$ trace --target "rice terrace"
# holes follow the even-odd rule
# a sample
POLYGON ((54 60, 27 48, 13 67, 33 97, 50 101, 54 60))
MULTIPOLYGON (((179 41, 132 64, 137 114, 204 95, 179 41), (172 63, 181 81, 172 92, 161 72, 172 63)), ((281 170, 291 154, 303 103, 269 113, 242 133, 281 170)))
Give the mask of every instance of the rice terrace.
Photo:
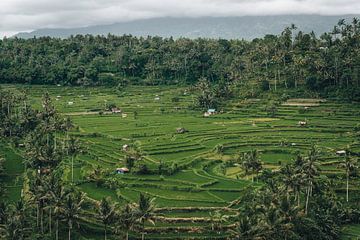
MULTIPOLYGON (((360 21, 356 17, 349 19, 340 19, 332 31, 324 33, 304 32, 291 23, 282 32, 248 40, 241 38, 198 38, 91 34, 62 37, 53 36, 15 37, 0 39, 0 239, 110 239, 184 239, 305 240, 360 239, 360 21)), ((60 30, 52 29, 53 34, 60 30)))
MULTIPOLYGON (((238 206, 250 187, 257 187, 262 183, 252 180, 254 174, 246 174, 237 159, 239 154, 256 149, 264 166, 264 171, 268 169, 277 171, 286 164, 293 162, 299 153, 305 154, 315 142, 323 154, 319 160, 321 173, 337 180, 336 191, 340 194, 344 194, 345 183, 342 177, 345 173, 338 166, 344 157, 337 154, 340 149, 351 149, 355 152, 360 152, 360 145, 353 128, 359 123, 360 105, 322 101, 315 99, 289 99, 279 106, 275 116, 269 117, 264 108, 267 99, 235 99, 224 108, 223 113, 204 118, 202 112, 187 109, 195 97, 187 92, 187 88, 175 87, 128 87, 119 95, 113 90, 101 87, 95 88, 66 87, 13 86, 5 85, 5 89, 14 88, 28 92, 31 104, 35 107, 40 108, 43 91, 48 91, 56 107, 63 116, 70 116, 76 127, 71 134, 76 136, 88 150, 75 158, 73 182, 93 201, 99 201, 106 195, 119 204, 138 201, 139 193, 146 193, 155 198, 156 212, 161 214, 158 224, 146 226, 148 232, 147 237, 151 239, 160 239, 178 237, 201 237, 224 238, 224 234, 216 231, 209 236, 213 223, 210 221, 215 213, 225 216, 235 216, 238 206), (142 157, 141 163, 144 173, 134 174, 114 174, 117 168, 126 167, 124 145, 134 146, 141 151, 142 157), (99 110, 106 103, 113 103, 122 110, 121 114, 99 114, 99 110), (308 120, 308 126, 299 126, 298 121, 308 120), (176 133, 177 128, 187 129, 185 133, 176 133), (92 176, 97 170, 101 179, 92 176), (176 102, 172 101, 174 97, 178 98, 176 102)), ((5 166, 13 177, 7 181, 7 189, 11 200, 19 199, 21 178, 16 182, 14 177, 19 175, 22 169, 5 162, 5 166)), ((2 148, 7 157, 15 159, 13 164, 21 164, 21 149, 17 150, 3 142, 2 148)), ((354 179, 350 184, 352 201, 360 201, 357 195, 359 180, 354 179)), ((71 181, 70 165, 68 161, 64 166, 66 178, 71 181)), ((230 228, 233 223, 230 218, 217 223, 230 228)), ((85 221, 89 228, 99 224, 95 221, 85 221)), ((102 232, 93 230, 93 237, 102 232)))

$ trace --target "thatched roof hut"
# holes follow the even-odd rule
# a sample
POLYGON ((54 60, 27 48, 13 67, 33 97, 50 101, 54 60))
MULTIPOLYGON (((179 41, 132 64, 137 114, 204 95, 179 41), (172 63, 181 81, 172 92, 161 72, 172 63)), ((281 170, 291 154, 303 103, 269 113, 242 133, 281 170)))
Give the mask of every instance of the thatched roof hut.
POLYGON ((188 132, 189 131, 184 128, 182 126, 181 128, 177 128, 176 131, 176 133, 181 134, 188 132))

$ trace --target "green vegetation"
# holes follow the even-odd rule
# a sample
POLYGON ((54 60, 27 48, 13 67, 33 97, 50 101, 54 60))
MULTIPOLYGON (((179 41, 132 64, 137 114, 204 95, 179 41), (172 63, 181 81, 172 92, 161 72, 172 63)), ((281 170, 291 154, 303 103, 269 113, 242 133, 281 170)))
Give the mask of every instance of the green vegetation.
POLYGON ((305 87, 326 96, 338 97, 344 99, 359 99, 359 44, 360 24, 358 19, 354 18, 350 24, 341 19, 331 32, 316 37, 314 32, 307 33, 300 31, 296 31, 296 26, 287 27, 279 36, 271 35, 249 41, 241 40, 211 39, 198 39, 192 40, 184 38, 179 39, 155 37, 140 38, 126 35, 122 36, 106 36, 79 35, 64 39, 44 37, 24 40, 17 38, 0 40, 0 83, 9 83, 79 85, 85 86, 92 85, 106 85, 121 88, 129 84, 153 85, 192 84, 205 77, 213 83, 225 83, 243 87, 250 96, 255 96, 259 85, 260 89, 276 91, 280 88, 297 89, 305 87))
MULTIPOLYGON (((319 192, 306 184, 313 182, 318 186, 324 177, 334 182, 333 188, 339 201, 348 206, 358 202, 358 192, 355 187, 360 183, 354 170, 346 171, 354 168, 345 164, 348 157, 354 165, 354 156, 360 152, 358 134, 354 129, 357 125, 360 109, 352 104, 324 101, 314 105, 319 100, 303 99, 290 99, 277 105, 277 115, 272 118, 268 117, 267 109, 263 107, 267 100, 266 95, 259 99, 236 99, 229 101, 221 114, 205 117, 197 110, 192 110, 194 93, 185 94, 187 88, 161 87, 125 87, 121 96, 114 90, 99 87, 71 88, 71 94, 63 97, 64 87, 22 86, 3 86, 7 89, 18 89, 18 93, 26 89, 30 101, 35 108, 41 109, 40 96, 44 89, 48 90, 50 99, 59 99, 53 101, 54 107, 73 120, 70 133, 55 133, 59 147, 63 144, 69 157, 65 157, 61 164, 65 183, 71 185, 72 178, 77 189, 85 193, 87 204, 105 204, 103 197, 108 197, 106 205, 115 203, 125 211, 137 211, 133 203, 139 202, 139 194, 143 193, 154 198, 156 210, 155 226, 145 223, 146 238, 171 238, 170 229, 177 227, 184 238, 193 237, 205 238, 212 230, 210 219, 217 218, 214 210, 220 210, 224 216, 230 216, 219 227, 231 226, 235 222, 238 209, 250 207, 242 204, 254 186, 262 195, 269 179, 276 179, 278 174, 289 185, 288 190, 295 197, 289 199, 289 204, 302 205, 297 211, 306 210, 306 204, 310 212, 318 208, 319 192), (304 164, 304 175, 308 166, 309 182, 293 182, 297 167, 288 164, 300 164, 308 155, 312 155, 317 169, 314 173, 312 165, 304 164), (122 110, 122 114, 99 114, 90 109, 103 106, 104 100, 113 103, 122 110), (115 168, 125 167, 129 158, 133 158, 133 166, 128 174, 115 174, 115 168), (75 138, 84 148, 78 155, 73 155, 75 138), (353 154, 346 157, 336 155, 336 151, 345 149, 353 154), (349 203, 346 203, 347 176, 349 176, 349 203), (178 127, 184 127, 188 131, 182 134, 175 132, 178 127), (308 123, 305 127, 299 126, 298 122, 306 119, 308 123), (317 150, 310 151, 313 144, 317 144, 317 150), (138 116, 135 120, 131 114, 138 111, 138 116), (192 233, 197 228, 203 235, 192 233), (180 101, 173 102, 174 95, 178 97, 180 101), (89 99, 85 101, 78 100, 83 97, 89 99), (68 105, 68 101, 74 101, 73 105, 68 105), (298 110, 306 108, 305 113, 298 110), (161 100, 154 100, 157 95, 161 100), (124 150, 124 145, 130 146, 124 150), (304 104, 312 105, 307 108, 304 104), (283 176, 289 176, 289 180, 283 176), (147 170, 143 171, 145 165, 147 170)), ((3 152, 20 151, 11 158, 18 159, 17 170, 4 166, 11 172, 23 171, 20 155, 28 151, 27 146, 18 148, 4 143, 3 152)), ((94 233, 93 237, 104 235, 100 222, 81 219, 79 223, 90 227, 94 233)), ((111 226, 121 226, 115 216, 113 221, 104 219, 109 226, 106 231, 107 237, 111 239, 117 230, 111 226)), ((128 226, 129 237, 140 236, 141 228, 135 221, 128 226)), ((68 224, 60 220, 60 234, 67 234, 68 224)), ((84 234, 74 228, 70 234, 84 234)), ((348 235, 352 233, 351 227, 344 227, 348 235)), ((283 194, 281 190, 274 195, 280 199, 283 194)), ((3 153, 5 160, 10 159, 12 155, 3 153)), ((239 230, 223 231, 231 235, 239 230)), ((343 222, 335 222, 336 226, 345 226, 343 222)), ((21 196, 17 196, 8 199, 14 201, 21 196)), ((255 219, 263 219, 257 215, 253 215, 255 219)), ((90 210, 91 214, 101 214, 90 210)), ((9 196, 12 188, 8 188, 9 196)))
MULTIPOLYGON (((188 62, 194 69, 186 73, 194 77, 203 77, 193 85, 175 86, 169 85, 145 86, 126 85, 120 79, 113 88, 106 86, 85 86, 3 85, 0 91, 0 184, 0 233, 8 239, 140 239, 210 239, 345 239, 356 236, 360 221, 359 200, 359 178, 360 134, 359 129, 360 105, 337 99, 314 97, 303 88, 291 87, 282 70, 286 69, 291 76, 292 57, 297 47, 285 40, 291 38, 291 29, 286 29, 281 36, 255 40, 250 43, 239 41, 216 41, 229 51, 240 43, 252 47, 263 44, 272 39, 286 45, 278 46, 282 71, 277 64, 270 66, 265 62, 267 77, 259 88, 256 80, 262 67, 256 65, 257 57, 244 55, 246 64, 252 63, 252 71, 243 69, 244 74, 235 81, 229 81, 228 77, 211 75, 207 65, 203 65, 201 71, 188 62), (267 71, 275 71, 273 76, 267 71)), ((158 69, 148 67, 153 71, 145 74, 141 69, 132 69, 132 79, 139 78, 148 83, 156 79, 165 84, 176 80, 171 75, 159 74, 158 69)), ((333 75, 328 68, 326 75, 334 78, 333 86, 344 86, 356 88, 356 78, 349 77, 347 85, 338 78, 343 65, 333 75)), ((340 37, 335 37, 328 49, 344 50, 354 35, 340 37)), ((70 41, 73 48, 81 38, 89 52, 96 52, 87 41, 90 37, 77 37, 64 40, 47 39, 62 44, 70 41)), ((158 40, 158 45, 164 47, 182 42, 210 44, 213 40, 158 40)), ((305 56, 315 56, 322 41, 310 37, 305 56)), ((22 43, 45 44, 43 38, 28 40, 4 40, 1 44, 22 43)), ((134 49, 147 41, 155 43, 155 38, 137 40, 131 37, 114 38, 110 42, 121 39, 134 40, 134 49)), ((312 68, 293 76, 306 79, 320 73, 312 68)), ((118 71, 100 72, 101 78, 117 77, 118 71)), ((108 71, 114 66, 110 54, 103 58, 108 71)), ((178 73, 177 78, 194 84, 195 80, 178 73)), ((61 76, 61 83, 74 84, 65 76, 61 76)), ((220 69, 212 69, 214 75, 225 73, 220 69)), ((15 71, 15 67, 3 68, 2 72, 15 71)), ((130 73, 122 67, 124 80, 130 73)), ((80 50, 75 54, 79 59, 83 56, 80 50)), ((215 64, 207 58, 204 62, 215 64)), ((93 79, 91 84, 101 84, 93 79)), ((327 79, 320 84, 330 84, 327 79)))

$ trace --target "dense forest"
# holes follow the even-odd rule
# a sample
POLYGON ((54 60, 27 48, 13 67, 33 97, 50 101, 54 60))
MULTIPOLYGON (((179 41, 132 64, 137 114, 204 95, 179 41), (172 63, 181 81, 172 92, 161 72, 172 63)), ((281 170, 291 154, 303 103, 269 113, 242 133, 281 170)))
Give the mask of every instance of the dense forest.
POLYGON ((214 83, 222 81, 239 85, 256 83, 263 90, 275 90, 281 87, 286 88, 296 88, 304 86, 311 90, 326 94, 330 92, 336 92, 337 96, 342 92, 344 96, 353 100, 359 99, 360 71, 360 22, 355 17, 351 23, 347 23, 343 19, 329 32, 317 37, 314 32, 306 33, 297 30, 296 25, 288 26, 279 36, 271 35, 250 41, 240 40, 210 39, 197 39, 193 40, 184 38, 179 39, 155 37, 140 38, 129 35, 119 36, 110 35, 106 36, 79 35, 64 39, 46 37, 27 39, 13 38, 0 40, 0 82, 5 83, 82 85, 108 85, 115 86, 119 84, 193 84, 203 77, 214 83))

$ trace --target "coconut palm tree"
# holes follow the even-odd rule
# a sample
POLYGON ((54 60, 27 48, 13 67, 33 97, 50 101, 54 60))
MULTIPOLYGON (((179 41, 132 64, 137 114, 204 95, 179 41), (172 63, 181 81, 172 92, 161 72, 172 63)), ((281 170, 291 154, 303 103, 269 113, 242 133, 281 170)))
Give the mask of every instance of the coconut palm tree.
POLYGON ((31 232, 31 226, 29 220, 29 214, 28 212, 29 206, 26 205, 24 201, 21 200, 17 202, 16 201, 15 205, 12 204, 7 207, 6 212, 6 216, 4 224, 3 232, 5 237, 5 239, 15 240, 19 240, 28 239, 29 235, 31 232))
POLYGON ((346 156, 343 161, 343 162, 340 163, 340 167, 344 168, 346 173, 346 201, 349 202, 349 179, 351 171, 357 168, 357 161, 349 156, 350 155, 346 155, 346 156))
POLYGON ((240 216, 239 219, 237 226, 236 233, 237 239, 241 239, 246 240, 254 239, 254 226, 256 226, 250 217, 246 216, 240 216))
POLYGON ((155 198, 151 198, 150 196, 147 196, 142 193, 140 193, 139 202, 138 201, 137 212, 137 219, 140 224, 141 224, 142 234, 142 240, 145 238, 145 222, 149 222, 154 225, 155 223, 155 215, 156 217, 155 210, 155 203, 154 205, 155 198))
POLYGON ((136 218, 137 212, 136 205, 132 204, 126 204, 120 211, 118 214, 118 221, 116 231, 116 233, 121 233, 125 232, 125 239, 128 240, 129 236, 129 230, 130 232, 133 228, 137 220, 137 216, 136 218))
POLYGON ((107 230, 108 226, 114 223, 116 219, 116 210, 115 212, 116 207, 115 205, 111 203, 111 199, 107 198, 104 197, 98 205, 98 216, 104 225, 104 239, 106 240, 107 238, 107 230))
POLYGON ((211 227, 213 231, 216 229, 221 229, 221 225, 222 223, 227 221, 228 220, 228 216, 223 214, 221 211, 217 210, 217 211, 209 213, 211 222, 211 227))
POLYGON ((61 220, 62 216, 62 211, 65 200, 66 200, 69 193, 64 187, 60 185, 56 185, 50 192, 50 198, 53 205, 53 210, 55 222, 55 239, 58 240, 59 238, 59 221, 61 220))
POLYGON ((48 202, 46 207, 44 208, 49 210, 49 231, 51 236, 52 234, 52 221, 54 218, 55 222, 55 232, 56 240, 58 240, 59 225, 60 215, 60 210, 63 204, 68 193, 69 193, 62 185, 61 177, 60 177, 54 173, 51 173, 47 181, 45 181, 46 190, 47 198, 48 202))
POLYGON ((312 194, 313 187, 315 179, 319 174, 320 169, 317 161, 319 156, 320 152, 317 147, 313 145, 308 153, 308 154, 302 167, 302 172, 304 175, 304 180, 307 184, 306 194, 305 213, 307 214, 308 211, 309 199, 312 194))
MULTIPOLYGON (((262 168, 262 164, 259 158, 259 155, 257 150, 252 150, 254 151, 247 152, 242 154, 242 155, 240 158, 242 167, 244 170, 246 175, 248 175, 250 173, 258 175, 258 174, 262 168)), ((254 180, 253 176, 252 178, 252 182, 254 180)))
POLYGON ((303 181, 303 176, 302 174, 297 172, 297 170, 295 166, 291 164, 287 164, 283 167, 282 167, 280 171, 282 175, 282 181, 283 181, 287 197, 288 200, 290 196, 291 191, 294 194, 295 198, 298 202, 298 207, 300 204, 300 194, 301 188, 303 181))
POLYGON ((68 227, 68 239, 71 240, 71 232, 75 224, 79 225, 79 220, 81 216, 82 212, 82 206, 84 203, 84 195, 85 194, 76 192, 67 195, 64 203, 61 209, 61 214, 63 221, 67 223, 68 227))
POLYGON ((37 227, 40 228, 42 233, 44 232, 43 225, 43 212, 45 204, 47 198, 44 177, 41 173, 37 173, 33 175, 29 185, 30 187, 30 194, 31 200, 35 205, 36 203, 37 215, 36 213, 37 217, 36 216, 37 222, 37 227))
POLYGON ((67 151, 69 156, 71 157, 71 180, 73 184, 74 178, 74 159, 78 154, 82 152, 82 148, 80 144, 79 140, 72 136, 71 136, 69 140, 68 141, 67 151))

